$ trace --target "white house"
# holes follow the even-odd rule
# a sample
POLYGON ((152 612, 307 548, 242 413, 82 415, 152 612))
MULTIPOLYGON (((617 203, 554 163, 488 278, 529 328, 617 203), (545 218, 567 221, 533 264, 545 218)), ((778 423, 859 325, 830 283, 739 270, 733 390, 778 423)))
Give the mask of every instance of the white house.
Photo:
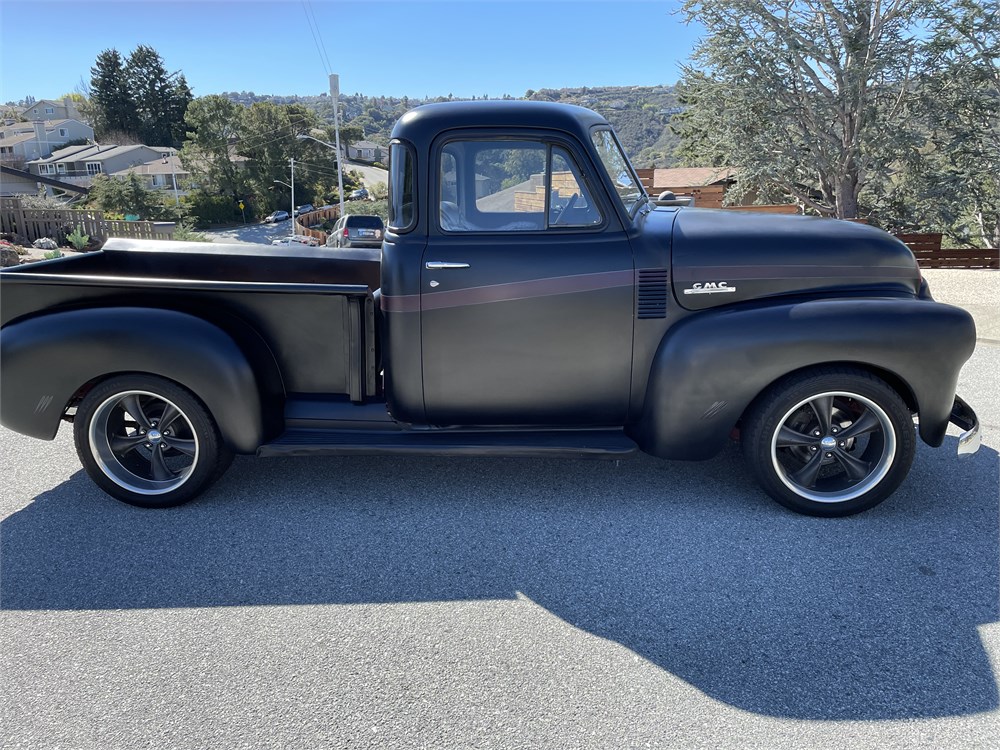
POLYGON ((28 120, 40 120, 81 119, 80 113, 75 102, 67 97, 61 100, 53 100, 43 99, 21 110, 20 115, 28 120))
POLYGON ((114 145, 81 145, 58 150, 45 158, 28 161, 27 166, 32 174, 54 177, 75 184, 89 187, 98 173, 110 175, 123 172, 147 163, 158 161, 169 155, 172 149, 165 147, 156 148, 143 145, 120 146, 114 145))
POLYGON ((76 119, 60 119, 47 121, 19 122, 4 126, 0 131, 0 164, 17 168, 23 168, 26 162, 47 157, 59 146, 70 141, 83 139, 94 140, 94 130, 88 125, 76 119))

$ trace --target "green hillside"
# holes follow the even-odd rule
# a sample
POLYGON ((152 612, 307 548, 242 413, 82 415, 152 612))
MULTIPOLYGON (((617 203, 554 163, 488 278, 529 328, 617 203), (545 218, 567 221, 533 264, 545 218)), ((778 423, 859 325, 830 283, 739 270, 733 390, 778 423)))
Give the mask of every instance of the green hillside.
MULTIPOLYGON (((594 87, 528 90, 523 97, 503 96, 504 100, 517 98, 541 101, 552 101, 580 105, 597 111, 611 122, 635 167, 671 166, 675 160, 672 154, 677 139, 669 130, 669 118, 680 110, 673 86, 594 87)), ((385 144, 397 119, 408 110, 425 103, 455 100, 451 95, 425 99, 341 93, 342 123, 361 127, 366 139, 385 144)), ((298 103, 314 110, 325 119, 332 121, 332 102, 327 94, 315 96, 291 96, 261 95, 245 92, 223 92, 223 96, 248 106, 256 101, 269 101, 280 104, 298 103)))

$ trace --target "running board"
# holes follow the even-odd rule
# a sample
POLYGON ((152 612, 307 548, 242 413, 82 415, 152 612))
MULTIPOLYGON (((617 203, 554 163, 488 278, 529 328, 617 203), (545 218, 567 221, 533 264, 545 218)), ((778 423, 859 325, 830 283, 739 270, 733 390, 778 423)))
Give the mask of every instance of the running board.
POLYGON ((258 448, 257 455, 262 457, 362 455, 489 456, 598 458, 613 459, 625 457, 638 451, 637 445, 620 430, 532 431, 477 431, 445 430, 389 431, 343 431, 292 428, 273 442, 258 448))

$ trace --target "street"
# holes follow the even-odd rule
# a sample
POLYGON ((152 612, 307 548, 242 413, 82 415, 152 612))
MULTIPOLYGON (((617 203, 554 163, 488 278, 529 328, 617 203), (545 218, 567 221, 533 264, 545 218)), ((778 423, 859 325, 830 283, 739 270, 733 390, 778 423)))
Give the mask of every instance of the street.
POLYGON ((65 425, 54 442, 41 442, 0 429, 5 465, 0 505, 0 746, 12 748, 488 747, 493 748, 974 748, 994 746, 1000 731, 1000 401, 997 396, 1000 273, 991 271, 925 271, 937 299, 970 307, 978 321, 980 345, 961 375, 959 391, 983 422, 983 446, 975 456, 956 457, 957 430, 937 450, 920 443, 912 472, 894 496, 870 512, 844 519, 808 518, 781 509, 752 484, 736 447, 705 463, 667 462, 644 456, 623 462, 482 458, 240 458, 207 496, 180 508, 146 512, 108 499, 84 476, 65 425))
MULTIPOLYGON (((272 240, 287 236, 292 233, 292 222, 290 220, 269 224, 254 222, 225 228, 205 230, 204 234, 213 242, 236 243, 249 243, 270 245, 272 240)), ((368 187, 378 182, 387 182, 387 171, 355 163, 346 163, 345 168, 349 170, 357 170, 363 174, 363 184, 368 187)), ((344 212, 350 214, 350 202, 344 212)), ((290 204, 283 209, 290 212, 290 204)))

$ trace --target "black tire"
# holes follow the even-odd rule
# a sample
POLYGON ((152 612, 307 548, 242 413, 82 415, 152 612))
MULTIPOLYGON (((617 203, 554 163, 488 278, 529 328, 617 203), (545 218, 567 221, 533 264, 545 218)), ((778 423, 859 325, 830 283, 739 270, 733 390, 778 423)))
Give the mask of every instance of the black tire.
POLYGON ((78 456, 91 479, 108 494, 128 504, 146 508, 167 508, 190 501, 216 481, 226 470, 234 457, 231 449, 224 444, 214 421, 202 403, 187 389, 158 376, 137 374, 117 376, 95 386, 80 403, 74 421, 74 438, 78 456))
POLYGON ((751 472, 766 493, 783 506, 803 514, 828 517, 848 516, 870 509, 889 497, 907 476, 917 447, 912 414, 896 390, 870 373, 852 368, 826 367, 788 378, 774 385, 758 399, 744 417, 742 432, 743 451, 751 472))

